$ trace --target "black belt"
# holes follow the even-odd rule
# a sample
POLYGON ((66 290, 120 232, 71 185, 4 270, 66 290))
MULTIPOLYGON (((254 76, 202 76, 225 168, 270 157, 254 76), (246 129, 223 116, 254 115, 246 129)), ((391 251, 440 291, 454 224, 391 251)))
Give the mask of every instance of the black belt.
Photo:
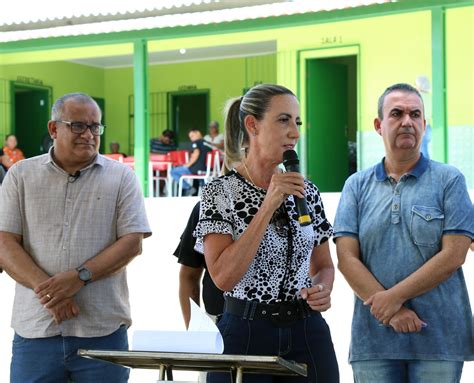
POLYGON ((270 320, 276 325, 282 327, 290 325, 296 321, 310 316, 313 311, 304 300, 284 301, 279 303, 271 304, 260 303, 256 301, 243 300, 226 296, 225 299, 225 312, 250 320, 259 319, 265 319, 270 320))

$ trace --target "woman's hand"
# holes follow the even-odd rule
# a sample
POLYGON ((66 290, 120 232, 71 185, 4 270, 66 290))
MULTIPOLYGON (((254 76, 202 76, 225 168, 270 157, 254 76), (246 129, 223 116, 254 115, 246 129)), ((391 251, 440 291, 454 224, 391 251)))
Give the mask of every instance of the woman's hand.
POLYGON ((327 310, 331 307, 331 291, 328 287, 323 284, 318 284, 308 288, 303 288, 301 291, 301 297, 305 300, 312 310, 316 311, 323 312, 327 310))
POLYGON ((273 175, 265 198, 264 203, 268 204, 269 208, 273 211, 277 209, 290 194, 300 198, 305 198, 305 188, 304 179, 301 174, 294 172, 288 172, 286 173, 277 173, 273 175))

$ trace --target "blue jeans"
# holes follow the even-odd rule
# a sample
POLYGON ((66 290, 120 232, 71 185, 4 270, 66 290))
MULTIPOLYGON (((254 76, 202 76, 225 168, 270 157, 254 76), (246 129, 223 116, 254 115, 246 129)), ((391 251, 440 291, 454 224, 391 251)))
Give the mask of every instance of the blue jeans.
MULTIPOLYGON (((184 166, 178 166, 180 167, 175 167, 171 169, 171 175, 174 181, 178 183, 182 175, 187 175, 192 174, 188 167, 184 166)), ((183 180, 183 182, 182 186, 183 190, 187 190, 191 188, 192 186, 187 182, 183 180)))
MULTIPOLYGON (((271 321, 265 319, 253 320, 244 319, 226 312, 218 323, 218 327, 223 337, 224 343, 224 354, 280 356, 285 359, 307 364, 308 372, 308 377, 298 377, 244 374, 244 382, 251 383, 339 383, 339 374, 337 362, 328 326, 319 312, 313 312, 309 317, 299 320, 288 327, 275 327, 271 321)), ((231 377, 230 373, 209 373, 207 382, 218 383, 230 382, 231 377)))
POLYGON ((382 359, 380 360, 372 360, 352 362, 355 383, 425 383, 459 383, 460 381, 464 362, 428 360, 392 360, 382 359))
POLYGON ((31 339, 22 337, 17 334, 14 335, 10 376, 10 383, 64 383, 71 381, 78 383, 89 383, 94 382, 109 383, 128 383, 129 369, 118 365, 98 360, 84 358, 77 355, 77 349, 128 350, 128 342, 126 326, 121 326, 118 330, 107 336, 92 338, 66 337, 59 336, 31 339))

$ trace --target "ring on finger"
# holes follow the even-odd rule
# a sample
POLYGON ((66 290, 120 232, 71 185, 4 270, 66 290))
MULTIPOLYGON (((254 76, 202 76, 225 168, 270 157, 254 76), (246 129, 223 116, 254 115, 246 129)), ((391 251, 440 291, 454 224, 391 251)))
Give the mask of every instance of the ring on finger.
POLYGON ((50 294, 46 294, 46 296, 50 301, 52 298, 50 294))

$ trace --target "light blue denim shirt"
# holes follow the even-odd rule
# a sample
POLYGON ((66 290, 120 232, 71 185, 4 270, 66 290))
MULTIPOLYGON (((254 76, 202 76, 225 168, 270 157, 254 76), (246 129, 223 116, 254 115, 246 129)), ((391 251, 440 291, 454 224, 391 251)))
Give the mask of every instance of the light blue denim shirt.
MULTIPOLYGON (((387 289, 409 276, 440 251, 442 235, 458 234, 474 238, 474 209, 468 193, 464 177, 456 168, 429 160, 421 156, 413 170, 401 177, 398 183, 390 179, 386 173, 383 161, 370 169, 356 173, 346 181, 335 218, 334 238, 349 236, 359 239, 361 260, 378 281, 387 289)), ((473 332, 473 319, 463 272, 461 267, 447 280, 428 292, 406 302, 405 306, 415 311, 420 318, 429 325, 420 332, 407 334, 397 333, 390 327, 384 327, 370 313, 370 309, 356 296, 352 326, 352 334, 349 361, 377 359, 414 359, 462 361, 474 359, 473 332)))

